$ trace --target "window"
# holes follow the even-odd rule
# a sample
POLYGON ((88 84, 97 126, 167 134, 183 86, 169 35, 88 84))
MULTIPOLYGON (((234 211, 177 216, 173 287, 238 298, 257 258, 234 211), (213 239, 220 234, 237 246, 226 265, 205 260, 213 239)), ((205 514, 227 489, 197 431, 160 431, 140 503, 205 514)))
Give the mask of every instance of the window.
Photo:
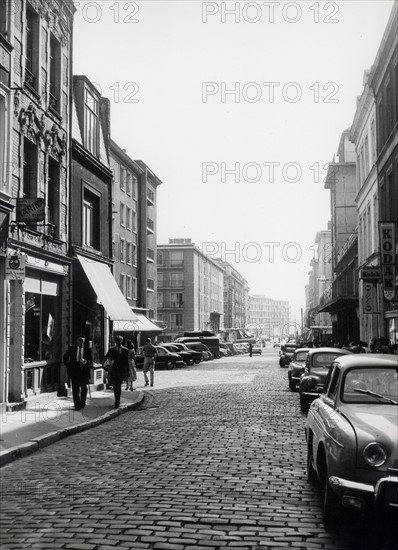
POLYGON ((137 216, 135 211, 132 211, 132 231, 135 232, 137 231, 137 216))
POLYGON ((159 265, 163 265, 163 252, 159 251, 157 253, 157 264, 159 265))
POLYGON ((100 250, 100 197, 91 192, 87 189, 84 190, 83 211, 83 245, 91 247, 97 250, 100 250))
POLYGON ((122 237, 120 240, 120 262, 125 262, 125 241, 122 237))
POLYGON ((170 275, 170 286, 173 287, 179 287, 183 286, 183 273, 177 272, 175 273, 171 272, 170 275))
POLYGON ((33 277, 27 277, 25 281, 25 335, 24 362, 29 363, 33 361, 50 361, 60 358, 60 324, 59 313, 60 309, 59 298, 59 286, 57 282, 48 278, 43 275, 33 277))
POLYGON ((163 292, 158 292, 157 295, 157 307, 160 308, 165 307, 163 306, 164 300, 164 296, 163 292))
POLYGON ((132 258, 131 255, 131 249, 132 251, 131 243, 127 241, 126 244, 126 263, 129 265, 131 265, 132 258))
POLYGON ((164 287, 164 272, 158 272, 157 274, 157 278, 158 288, 160 287, 164 287))
POLYGON ((132 176, 132 195, 134 199, 136 198, 137 190, 137 183, 138 181, 136 177, 134 176, 132 176))
POLYGON ((23 198, 35 198, 37 195, 37 164, 38 160, 37 155, 37 146, 26 138, 24 140, 24 150, 23 173, 23 198))
POLYGON ((179 328, 183 327, 183 315, 181 314, 171 314, 170 318, 171 322, 171 328, 179 328))
POLYGON ((9 17, 10 9, 9 0, 2 0, 0 3, 0 34, 4 36, 2 37, 8 38, 9 24, 9 17))
POLYGON ((131 257, 132 265, 135 266, 136 266, 137 260, 137 255, 136 250, 137 248, 135 244, 132 244, 132 259, 131 257))
POLYGON ((126 207, 126 228, 129 230, 131 230, 131 210, 127 205, 126 207))
POLYGON ((60 112, 60 93, 61 71, 61 51, 60 44, 51 33, 50 40, 50 86, 49 107, 58 113, 60 112))
POLYGON ((131 290, 132 283, 131 276, 126 275, 126 295, 127 299, 131 299, 132 295, 131 292, 132 288, 131 290))
POLYGON ((183 266, 183 251, 170 251, 170 257, 169 255, 170 261, 170 265, 171 267, 176 266, 183 266))
POLYGON ((376 161, 377 150, 376 149, 376 143, 375 122, 375 118, 373 117, 371 121, 371 131, 370 129, 371 137, 371 165, 373 166, 376 161))
POLYGON ((132 282, 132 296, 135 301, 137 298, 137 279, 133 277, 132 282))
POLYGON ((93 155, 98 156, 99 127, 98 120, 98 99, 90 92, 88 88, 85 88, 85 126, 84 130, 85 142, 85 146, 93 155))
POLYGON ((147 278, 147 290, 149 290, 153 291, 155 287, 154 281, 155 280, 147 278))
POLYGON ((38 87, 38 77, 39 41, 39 17, 36 11, 27 2, 26 13, 26 38, 25 53, 26 51, 25 60, 25 83, 35 90, 37 91, 38 87))
POLYGON ((120 206, 120 225, 123 226, 125 225, 125 207, 123 203, 121 201, 120 206))
POLYGON ((129 172, 127 172, 126 183, 126 191, 127 195, 131 196, 132 190, 132 174, 129 172))
POLYGON ((176 308, 182 308, 183 306, 183 294, 181 293, 176 293, 172 292, 171 295, 171 307, 176 308))
POLYGON ((60 182, 60 164, 50 157, 49 159, 48 174, 47 208, 48 216, 47 215, 48 223, 54 224, 54 229, 53 236, 58 238, 59 232, 59 202, 60 198, 59 194, 60 182))
POLYGON ((121 273, 120 276, 120 280, 119 284, 121 292, 125 295, 125 275, 121 273))
POLYGON ((150 309, 149 310, 148 315, 150 319, 154 319, 155 315, 155 314, 154 310, 150 309))
POLYGON ((125 168, 122 166, 120 166, 120 188, 123 192, 125 190, 125 186, 126 172, 125 168))

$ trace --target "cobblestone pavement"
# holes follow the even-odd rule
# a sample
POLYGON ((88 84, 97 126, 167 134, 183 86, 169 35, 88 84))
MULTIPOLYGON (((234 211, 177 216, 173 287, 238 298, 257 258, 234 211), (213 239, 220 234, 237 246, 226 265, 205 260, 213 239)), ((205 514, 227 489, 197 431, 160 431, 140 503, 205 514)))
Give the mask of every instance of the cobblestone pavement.
POLYGON ((2 514, 1 549, 45 549, 106 550, 118 548, 174 550, 204 550, 234 548, 253 550, 272 549, 389 550, 395 548, 392 527, 386 527, 377 535, 371 523, 358 520, 329 535, 322 525, 319 491, 305 480, 305 458, 304 417, 299 411, 298 396, 288 391, 285 369, 278 367, 277 352, 271 349, 260 357, 231 357, 181 370, 158 373, 158 389, 148 392, 143 405, 137 410, 83 433, 67 438, 35 454, 8 465, 1 470, 2 514))

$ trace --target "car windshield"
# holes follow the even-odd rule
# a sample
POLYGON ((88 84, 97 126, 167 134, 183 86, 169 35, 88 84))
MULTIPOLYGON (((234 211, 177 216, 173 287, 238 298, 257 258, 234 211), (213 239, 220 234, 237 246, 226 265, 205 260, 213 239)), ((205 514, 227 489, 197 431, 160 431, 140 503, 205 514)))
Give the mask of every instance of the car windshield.
POLYGON ((393 367, 389 368, 364 367, 349 370, 346 374, 342 391, 342 400, 346 402, 355 403, 367 403, 371 404, 380 403, 385 403, 397 404, 398 400, 398 368, 393 367))
POLYGON ((337 357, 341 355, 342 354, 334 353, 328 353, 324 352, 326 353, 320 353, 314 354, 312 361, 312 365, 311 370, 330 368, 331 365, 337 357))
POLYGON ((296 354, 295 360, 301 362, 305 362, 307 358, 308 354, 308 351, 304 352, 301 352, 296 354))

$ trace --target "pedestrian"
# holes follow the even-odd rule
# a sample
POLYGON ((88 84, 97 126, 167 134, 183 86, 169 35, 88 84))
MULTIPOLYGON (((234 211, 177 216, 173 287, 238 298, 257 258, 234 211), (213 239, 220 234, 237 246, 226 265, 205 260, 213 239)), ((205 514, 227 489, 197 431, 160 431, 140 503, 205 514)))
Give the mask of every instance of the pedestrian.
POLYGON ((110 374, 115 400, 115 408, 118 408, 120 404, 121 392, 121 388, 123 381, 127 379, 129 375, 129 361, 130 351, 122 345, 123 337, 119 335, 114 337, 115 345, 109 349, 104 358, 105 360, 109 360, 112 362, 112 366, 110 374))
POLYGON ((71 379, 72 385, 72 392, 75 410, 79 410, 85 408, 86 404, 87 390, 88 390, 87 385, 91 376, 92 360, 92 356, 91 349, 84 346, 85 340, 85 336, 78 336, 76 340, 76 345, 70 346, 69 348, 62 358, 67 368, 68 378, 71 379))
POLYGON ((253 345, 250 341, 249 346, 249 353, 250 357, 252 357, 253 345))
POLYGON ((126 339, 126 347, 129 351, 129 376, 126 382, 126 390, 130 389, 130 391, 133 391, 133 384, 137 379, 136 365, 135 356, 135 351, 134 346, 131 339, 126 339))
POLYGON ((150 373, 150 385, 153 386, 154 384, 154 376, 155 358, 157 355, 157 350, 155 346, 151 343, 151 339, 147 338, 145 344, 143 348, 144 361, 143 366, 143 370, 145 382, 145 386, 149 385, 148 375, 147 377, 148 370, 150 373))

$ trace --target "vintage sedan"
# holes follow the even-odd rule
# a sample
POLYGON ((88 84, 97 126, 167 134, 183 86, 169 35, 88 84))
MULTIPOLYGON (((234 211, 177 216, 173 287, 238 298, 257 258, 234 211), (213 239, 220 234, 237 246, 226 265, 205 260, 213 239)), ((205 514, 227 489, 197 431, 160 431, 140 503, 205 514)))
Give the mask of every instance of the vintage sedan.
POLYGON ((311 402, 318 397, 322 393, 325 381, 332 363, 338 357, 342 355, 351 354, 348 350, 324 347, 310 349, 307 356, 305 370, 300 378, 299 387, 300 405, 302 413, 307 413, 311 402))
POLYGON ((185 364, 189 366, 193 365, 194 361, 192 356, 189 351, 183 351, 181 350, 173 344, 171 343, 162 343, 162 347, 169 351, 169 352, 178 354, 183 360, 185 364))
POLYGON ((396 514, 398 507, 398 357, 389 355, 367 354, 341 356, 336 358, 328 375, 322 395, 312 403, 307 417, 305 429, 307 444, 307 476, 310 481, 320 481, 323 489, 323 512, 325 525, 332 527, 345 508, 356 511, 367 510, 384 514, 389 510, 396 514))
POLYGON ((295 342, 289 342, 287 343, 282 345, 279 354, 280 355, 279 362, 279 366, 283 368, 288 366, 292 360, 295 350, 300 346, 295 342))
POLYGON ((172 345, 176 347, 178 350, 183 351, 189 352, 193 358, 194 364, 199 364, 203 359, 202 354, 200 351, 196 351, 192 349, 189 349, 185 344, 176 342, 172 342, 172 345))
MULTIPOLYGON (((183 359, 176 353, 169 352, 167 349, 161 346, 156 346, 157 351, 158 353, 155 359, 155 368, 162 368, 173 369, 177 367, 183 367, 184 363, 183 359)), ((142 348, 138 348, 136 356, 136 364, 138 368, 142 368, 144 360, 144 357, 142 353, 142 348)))
POLYGON ((299 348, 294 351, 294 354, 292 360, 289 364, 288 369, 288 381, 290 390, 293 391, 297 388, 300 380, 301 375, 303 374, 305 369, 306 361, 308 354, 310 348, 299 348))

